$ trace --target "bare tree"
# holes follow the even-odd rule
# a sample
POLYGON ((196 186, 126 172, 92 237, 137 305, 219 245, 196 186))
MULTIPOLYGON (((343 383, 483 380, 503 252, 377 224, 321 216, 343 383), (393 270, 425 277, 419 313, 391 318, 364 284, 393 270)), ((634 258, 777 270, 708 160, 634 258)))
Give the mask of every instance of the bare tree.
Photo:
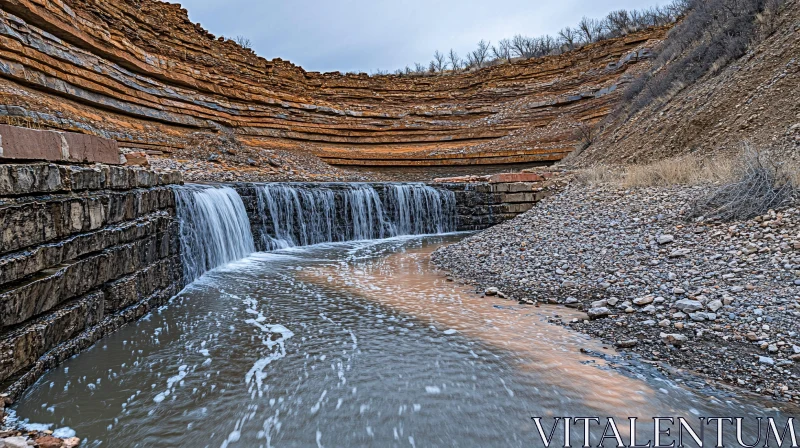
POLYGON ((559 37, 561 42, 568 47, 568 50, 572 50, 575 49, 577 42, 578 44, 579 38, 578 31, 573 29, 570 27, 566 27, 559 32, 559 37))
POLYGON ((447 68, 447 57, 441 53, 437 50, 434 54, 434 58, 432 63, 436 72, 444 72, 447 68))
POLYGON ((672 22, 683 16, 688 12, 692 4, 692 0, 673 0, 670 4, 666 6, 671 16, 672 22))
POLYGON ((473 65, 478 68, 484 67, 488 61, 488 58, 491 46, 491 43, 484 40, 482 40, 478 43, 478 47, 473 51, 471 53, 473 65))
POLYGON ((627 10, 619 10, 610 12, 606 18, 606 23, 610 33, 614 36, 619 36, 628 34, 631 30, 632 22, 629 14, 627 10))
POLYGON ((424 74, 426 70, 425 66, 423 64, 416 62, 418 63, 415 63, 414 73, 419 74, 424 74))
POLYGON ((511 49, 514 54, 519 57, 526 58, 530 58, 535 56, 535 39, 529 37, 523 36, 518 34, 514 36, 511 42, 511 49))
POLYGON ((462 61, 461 60, 457 53, 452 48, 449 52, 448 57, 450 65, 453 71, 456 72, 460 69, 462 65, 462 61))
POLYGON ((467 55, 465 62, 465 68, 468 69, 476 68, 478 65, 477 61, 476 61, 474 52, 469 52, 467 55))
POLYGON ((630 15, 631 25, 633 30, 638 30, 647 26, 645 22, 645 18, 643 13, 638 10, 631 10, 630 15))
POLYGON ((510 63, 512 58, 512 42, 508 39, 503 39, 499 41, 497 46, 492 46, 492 54, 496 60, 504 60, 510 63))
POLYGON ((251 49, 251 41, 250 39, 240 35, 235 38, 235 42, 243 48, 247 49, 251 49))
POLYGON ((549 35, 545 35, 540 38, 538 48, 541 56, 545 56, 550 54, 556 49, 557 43, 556 39, 549 35))
POLYGON ((584 16, 578 24, 578 32, 584 43, 590 43, 595 42, 601 39, 603 28, 602 22, 596 19, 591 19, 584 16))

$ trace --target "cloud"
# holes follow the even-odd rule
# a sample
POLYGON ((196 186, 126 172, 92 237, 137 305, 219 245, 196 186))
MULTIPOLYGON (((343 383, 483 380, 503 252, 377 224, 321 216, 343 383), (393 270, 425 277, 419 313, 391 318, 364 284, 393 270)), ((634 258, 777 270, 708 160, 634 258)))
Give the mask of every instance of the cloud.
POLYGON ((342 71, 371 72, 377 69, 392 70, 419 62, 427 65, 436 49, 446 51, 453 47, 463 57, 481 39, 496 41, 519 33, 532 36, 555 33, 565 26, 574 26, 582 16, 601 17, 613 10, 642 8, 654 5, 654 0, 561 0, 554 2, 523 0, 294 0, 183 0, 182 5, 188 9, 191 19, 218 36, 234 37, 240 35, 249 37, 257 54, 269 59, 279 57, 299 65, 310 71, 342 71))

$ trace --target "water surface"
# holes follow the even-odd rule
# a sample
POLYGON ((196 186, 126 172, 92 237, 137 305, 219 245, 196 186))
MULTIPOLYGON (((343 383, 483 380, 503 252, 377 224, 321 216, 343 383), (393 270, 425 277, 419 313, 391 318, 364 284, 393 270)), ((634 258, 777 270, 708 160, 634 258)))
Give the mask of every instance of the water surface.
POLYGON ((478 447, 541 446, 531 416, 627 416, 777 415, 756 404, 698 395, 655 374, 632 370, 626 375, 586 351, 614 356, 613 350, 550 322, 547 318, 579 316, 564 308, 527 307, 499 299, 483 298, 435 273, 428 261, 431 250, 462 237, 449 235, 332 244, 257 254, 206 274, 165 307, 115 333, 41 378, 25 395, 15 409, 20 418, 58 428, 70 428, 90 446, 133 447, 353 447, 357 446, 478 447))

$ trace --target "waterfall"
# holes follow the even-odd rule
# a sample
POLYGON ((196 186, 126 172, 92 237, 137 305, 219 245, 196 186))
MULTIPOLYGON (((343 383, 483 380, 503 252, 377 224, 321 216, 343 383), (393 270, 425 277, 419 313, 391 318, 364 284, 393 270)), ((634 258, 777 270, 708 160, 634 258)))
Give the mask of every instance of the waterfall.
POLYGON ((191 283, 209 270, 248 256, 257 250, 272 250, 330 242, 376 239, 398 236, 443 233, 455 230, 456 201, 453 192, 438 190, 423 184, 250 184, 243 188, 250 192, 247 206, 234 187, 191 185, 175 188, 177 213, 180 224, 180 242, 185 284, 191 283))
POLYGON ((393 184, 388 186, 386 201, 392 212, 393 234, 398 235, 434 234, 455 231, 455 213, 456 205, 454 192, 446 191, 440 191, 423 184, 393 184))
POLYGON ((256 250, 251 231, 250 223, 243 201, 237 192, 229 187, 217 187, 190 185, 175 189, 177 212, 180 225, 180 238, 185 284, 190 283, 200 277, 203 273, 230 262, 246 257, 256 250))
POLYGON ((451 192, 438 190, 423 184, 268 184, 256 187, 256 214, 258 215, 256 233, 263 249, 268 250, 330 242, 387 238, 392 236, 442 233, 455 230, 455 195, 451 192))

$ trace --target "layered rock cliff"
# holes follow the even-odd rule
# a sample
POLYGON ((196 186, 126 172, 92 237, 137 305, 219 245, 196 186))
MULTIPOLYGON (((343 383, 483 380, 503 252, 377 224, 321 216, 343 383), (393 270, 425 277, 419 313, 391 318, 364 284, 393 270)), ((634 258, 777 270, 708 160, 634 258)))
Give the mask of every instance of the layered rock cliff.
POLYGON ((243 171, 267 174, 300 167, 310 179, 337 175, 313 156, 333 165, 366 165, 370 166, 495 164, 560 160, 575 148, 579 123, 594 123, 606 116, 618 100, 621 87, 645 67, 651 49, 665 36, 666 29, 653 29, 595 44, 562 55, 511 63, 455 75, 402 77, 311 73, 280 59, 268 61, 226 39, 217 38, 190 21, 186 11, 179 6, 154 0, 0 0, 0 117, 13 124, 91 133, 118 140, 121 146, 176 160, 212 161, 243 171))

